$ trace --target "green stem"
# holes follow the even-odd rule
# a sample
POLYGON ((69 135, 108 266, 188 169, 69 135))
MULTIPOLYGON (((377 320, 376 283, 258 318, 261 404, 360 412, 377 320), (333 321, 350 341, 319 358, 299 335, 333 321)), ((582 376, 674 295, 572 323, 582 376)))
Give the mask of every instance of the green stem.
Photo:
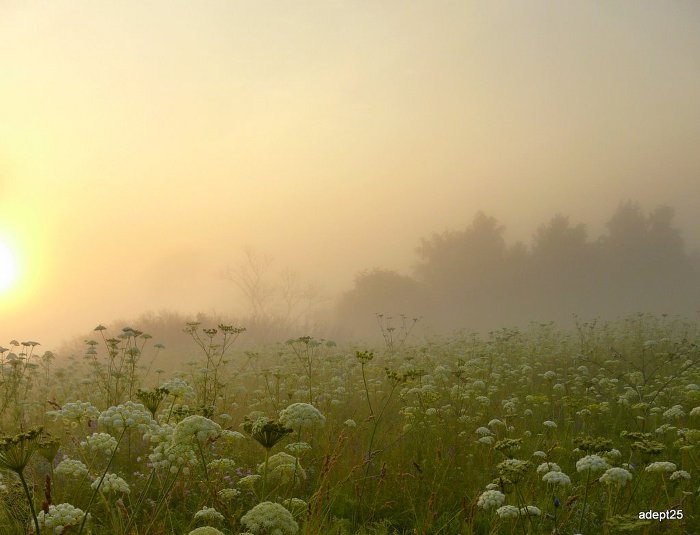
POLYGON ((210 479, 206 462, 203 449, 201 444, 199 440, 197 440, 198 449, 199 451, 203 469, 208 488, 214 502, 218 501, 217 500, 216 494, 213 486, 210 479))
POLYGON ((167 489, 163 494, 160 499, 155 508, 154 507, 153 517, 146 530, 143 535, 147 535, 154 523, 156 519, 165 500, 170 494, 174 485, 178 478, 182 469, 182 466, 180 466, 174 477, 171 481, 167 489))
POLYGON ((35 509, 33 500, 31 495, 27 484, 23 474, 23 470, 17 471, 24 490, 29 504, 36 530, 36 534, 39 535, 40 531, 38 520, 35 509))
POLYGON ((590 467, 587 472, 585 488, 584 499, 582 509, 581 516, 578 529, 579 532, 582 532, 582 528, 585 516, 588 494, 589 487, 590 471, 590 467))
POLYGON ((124 533, 128 535, 129 529, 134 521, 139 512, 144 500, 147 493, 155 477, 156 469, 153 467, 146 485, 140 496, 125 528, 124 533))
POLYGON ((264 500, 266 496, 265 494, 266 484, 268 472, 268 466, 269 454, 270 450, 269 448, 265 448, 266 455, 265 456, 264 472, 263 476, 262 491, 262 495, 261 493, 262 500, 264 500))
POLYGON ((361 365, 361 369, 364 386, 367 401, 370 413, 370 417, 374 415, 370 399, 368 388, 365 371, 365 364, 364 361, 361 365))
POLYGON ((90 508, 108 471, 115 456, 119 445, 126 432, 128 428, 125 426, 122 431, 112 454, 107 464, 97 485, 92 494, 84 513, 84 517, 77 535, 81 535, 84 529, 90 508))

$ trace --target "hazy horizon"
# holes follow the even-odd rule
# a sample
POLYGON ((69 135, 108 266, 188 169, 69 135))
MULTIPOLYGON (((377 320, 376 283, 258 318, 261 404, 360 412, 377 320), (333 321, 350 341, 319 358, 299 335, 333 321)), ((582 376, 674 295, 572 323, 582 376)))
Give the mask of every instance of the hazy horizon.
POLYGON ((357 272, 377 266, 410 274, 420 239, 438 231, 465 229, 480 209, 505 225, 507 242, 529 241, 537 228, 559 212, 588 227, 589 237, 597 237, 620 202, 634 199, 646 210, 670 204, 689 249, 700 249, 700 71, 696 66, 700 51, 700 5, 690 2, 661 3, 517 2, 451 3, 231 2, 120 4, 57 1, 47 4, 5 1, 0 8, 0 241, 13 251, 18 264, 18 282, 0 295, 0 346, 12 339, 34 339, 48 350, 96 325, 157 310, 236 312, 235 288, 219 276, 249 245, 274 259, 273 269, 292 269, 318 284, 330 298, 351 287, 357 272))

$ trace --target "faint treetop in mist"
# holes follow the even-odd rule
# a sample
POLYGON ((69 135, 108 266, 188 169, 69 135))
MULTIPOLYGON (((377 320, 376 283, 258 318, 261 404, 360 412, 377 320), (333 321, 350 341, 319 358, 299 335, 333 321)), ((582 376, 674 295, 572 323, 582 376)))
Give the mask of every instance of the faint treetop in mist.
POLYGON ((289 331, 296 329, 304 331, 310 329, 317 318, 317 313, 324 301, 324 297, 319 287, 312 282, 303 281, 299 273, 290 269, 274 270, 272 257, 258 252, 250 247, 245 247, 237 264, 227 267, 223 273, 223 278, 231 282, 236 290, 232 297, 232 301, 242 313, 248 330, 276 330, 289 331))
POLYGON ((521 325, 531 321, 554 321, 568 323, 574 314, 584 317, 610 317, 637 312, 694 313, 700 292, 698 259, 687 252, 679 229, 673 226, 674 211, 668 207, 660 207, 647 214, 634 201, 620 204, 606 225, 606 233, 595 240, 590 240, 585 225, 571 223, 567 215, 557 214, 537 229, 529 247, 521 243, 508 245, 503 237, 504 227, 494 218, 479 212, 470 226, 461 231, 447 231, 422 240, 417 250, 418 261, 413 278, 386 270, 368 271, 357 278, 354 287, 342 297, 337 309, 341 321, 358 329, 370 325, 373 319, 366 316, 369 310, 395 314, 421 315, 436 328, 490 329, 508 325, 521 325))

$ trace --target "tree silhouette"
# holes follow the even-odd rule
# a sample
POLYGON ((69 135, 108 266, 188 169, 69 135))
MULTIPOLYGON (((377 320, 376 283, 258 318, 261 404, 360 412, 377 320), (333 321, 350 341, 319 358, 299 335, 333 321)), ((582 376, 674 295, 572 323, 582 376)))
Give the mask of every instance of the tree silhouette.
POLYGON ((507 325, 522 325, 532 321, 570 322, 574 315, 592 318, 600 316, 608 318, 639 312, 695 313, 700 292, 697 256, 688 255, 680 231, 673 225, 674 211, 668 207, 659 207, 647 215, 637 203, 629 201, 620 204, 606 225, 606 232, 596 240, 589 240, 584 224, 572 224, 566 216, 557 214, 537 229, 528 248, 520 242, 509 247, 504 238, 504 227, 494 218, 478 212, 470 226, 461 231, 447 231, 422 240, 416 251, 418 259, 413 278, 386 270, 376 270, 358 275, 354 288, 345 294, 338 307, 345 322, 354 322, 353 317, 370 316, 379 311, 422 315, 427 323, 439 328, 491 329, 507 325))

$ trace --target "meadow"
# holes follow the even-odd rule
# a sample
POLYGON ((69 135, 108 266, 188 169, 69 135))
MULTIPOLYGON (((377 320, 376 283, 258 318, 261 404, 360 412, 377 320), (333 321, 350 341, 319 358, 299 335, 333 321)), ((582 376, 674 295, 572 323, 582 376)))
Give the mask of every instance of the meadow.
POLYGON ((0 534, 181 535, 407 534, 436 535, 499 534, 700 533, 698 466, 700 442, 700 353, 697 324, 676 318, 641 314, 611 322, 582 322, 567 330, 539 323, 524 330, 502 329, 483 336, 465 333, 419 340, 401 328, 382 328, 384 343, 370 348, 302 336, 255 352, 236 349, 245 329, 229 325, 184 325, 199 352, 176 373, 156 367, 168 349, 135 327, 108 329, 99 325, 85 344, 84 355, 69 358, 40 351, 38 343, 13 341, 1 348, 0 534))

